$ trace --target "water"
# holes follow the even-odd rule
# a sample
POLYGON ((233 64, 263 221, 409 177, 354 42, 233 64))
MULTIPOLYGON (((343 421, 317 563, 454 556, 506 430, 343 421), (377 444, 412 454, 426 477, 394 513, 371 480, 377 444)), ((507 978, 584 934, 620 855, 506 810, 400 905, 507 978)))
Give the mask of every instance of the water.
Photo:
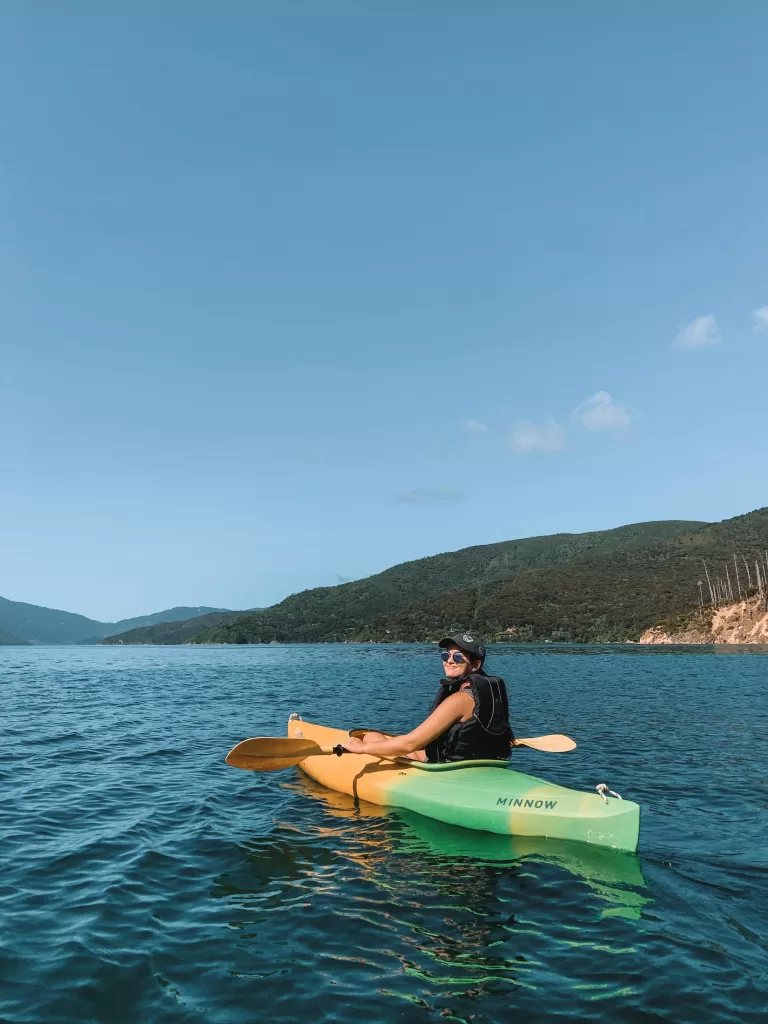
POLYGON ((227 749, 249 734, 284 734, 289 712, 331 724, 406 729, 427 708, 440 674, 434 647, 405 646, 3 648, 0 656, 0 1022, 54 1022, 451 1021, 765 1021, 768 1002, 768 826, 766 772, 768 658, 763 650, 513 647, 492 648, 488 668, 507 678, 518 735, 565 731, 580 742, 569 755, 515 754, 521 769, 584 789, 602 781, 643 805, 639 858, 575 844, 486 836, 365 805, 322 789, 295 770, 267 776, 237 771, 222 763, 227 749))

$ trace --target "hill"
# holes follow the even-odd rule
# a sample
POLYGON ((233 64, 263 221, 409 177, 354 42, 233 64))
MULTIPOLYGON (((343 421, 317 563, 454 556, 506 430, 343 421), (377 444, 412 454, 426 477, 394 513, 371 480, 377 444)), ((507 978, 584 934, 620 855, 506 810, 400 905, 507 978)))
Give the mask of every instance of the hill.
POLYGON ((660 542, 639 543, 579 552, 566 565, 533 567, 509 579, 480 587, 465 587, 437 596, 419 607, 381 617, 354 635, 358 640, 423 639, 467 625, 498 640, 550 640, 568 642, 601 642, 637 640, 648 627, 667 617, 687 613, 698 606, 698 581, 704 577, 704 562, 721 573, 736 551, 753 557, 768 548, 768 508, 732 519, 680 532, 660 542))
POLYGON ((248 613, 230 611, 209 613, 180 622, 176 621, 130 630, 106 637, 101 643, 108 644, 135 644, 179 644, 187 642, 204 630, 213 628, 235 618, 239 618, 248 613))
MULTIPOLYGON (((667 557, 666 545, 680 537, 691 537, 709 524, 685 521, 664 521, 626 526, 611 530, 577 534, 559 534, 477 546, 397 565, 375 576, 334 587, 316 589, 297 594, 261 612, 228 616, 226 620, 208 624, 200 620, 169 627, 136 630, 119 638, 126 643, 170 643, 199 642, 223 643, 284 642, 335 642, 347 640, 423 640, 454 625, 497 633, 524 618, 521 640, 540 636, 550 620, 554 622, 543 635, 547 636, 560 625, 561 610, 544 600, 541 608, 529 609, 530 597, 516 609, 516 581, 526 581, 518 588, 523 598, 535 579, 541 580, 536 600, 547 579, 569 576, 573 589, 565 603, 579 605, 578 580, 572 577, 572 566, 581 572, 591 568, 599 576, 628 558, 639 565, 650 559, 667 557), (503 588, 512 587, 509 600, 503 588)), ((598 597, 598 610, 588 607, 580 618, 596 619, 616 601, 615 592, 598 597)))
POLYGON ((189 606, 179 606, 144 616, 124 619, 112 624, 110 634, 113 628, 116 633, 161 623, 182 621, 212 613, 229 613, 228 609, 217 608, 204 606, 193 607, 189 606))
POLYGON ((86 636, 97 635, 105 636, 107 630, 102 631, 103 624, 78 614, 10 600, 0 597, 0 627, 33 644, 64 643, 73 643, 86 636))
POLYGON ((36 644, 67 644, 89 642, 99 643, 106 636, 141 626, 188 619, 192 616, 222 610, 210 608, 179 607, 136 618, 112 622, 100 622, 78 614, 26 603, 13 601, 0 597, 0 628, 29 643, 36 644))
POLYGON ((13 634, 2 628, 0 628, 0 646, 24 646, 29 645, 29 642, 13 634))
POLYGON ((227 609, 220 609, 204 606, 193 607, 189 606, 178 606, 170 609, 144 616, 121 620, 115 623, 103 623, 102 626, 107 627, 108 631, 81 639, 76 642, 80 644, 101 643, 105 637, 117 636, 141 628, 157 625, 187 621, 196 618, 214 616, 211 621, 222 621, 229 616, 245 614, 241 611, 236 613, 227 609))

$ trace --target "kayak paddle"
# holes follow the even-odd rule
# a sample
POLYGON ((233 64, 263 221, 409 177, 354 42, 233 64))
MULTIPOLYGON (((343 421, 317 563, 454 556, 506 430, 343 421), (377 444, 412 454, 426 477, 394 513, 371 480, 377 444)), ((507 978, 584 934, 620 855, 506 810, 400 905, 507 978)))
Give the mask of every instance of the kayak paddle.
MULTIPOLYGON (((239 742, 228 754, 224 760, 231 766, 248 770, 263 771, 278 770, 294 766, 309 756, 336 755, 340 756, 345 752, 342 744, 331 746, 321 746, 310 740, 284 737, 256 737, 239 742)), ((575 742, 566 736, 556 734, 528 739, 515 739, 514 746, 525 746, 549 752, 565 752, 576 748, 575 742)))

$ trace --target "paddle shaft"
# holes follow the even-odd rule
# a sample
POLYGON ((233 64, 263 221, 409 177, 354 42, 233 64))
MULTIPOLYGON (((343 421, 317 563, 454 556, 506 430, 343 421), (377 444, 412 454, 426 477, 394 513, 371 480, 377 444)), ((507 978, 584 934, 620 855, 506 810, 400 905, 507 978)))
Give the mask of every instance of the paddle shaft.
MULTIPOLYGON (((525 747, 551 753, 562 753, 575 749, 576 743, 568 736, 561 734, 549 734, 544 736, 528 738, 516 738, 513 742, 513 747, 525 747)), ((351 730, 350 735, 357 738, 363 739, 366 734, 375 730, 363 729, 351 730)), ((394 734, 383 732, 379 733, 386 738, 392 738, 394 734)))

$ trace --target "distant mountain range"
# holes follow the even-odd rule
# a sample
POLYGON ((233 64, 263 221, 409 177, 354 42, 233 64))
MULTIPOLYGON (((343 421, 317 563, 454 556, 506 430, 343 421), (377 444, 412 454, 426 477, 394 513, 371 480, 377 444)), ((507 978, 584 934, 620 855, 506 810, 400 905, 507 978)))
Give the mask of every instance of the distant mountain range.
POLYGON ((643 631, 669 615, 683 614, 698 605, 698 581, 704 577, 704 559, 723 573, 722 565, 737 552, 751 558, 768 549, 768 507, 716 524, 691 521, 663 521, 637 524, 606 531, 545 536, 472 547, 401 564, 366 579, 298 593, 267 609, 249 612, 219 612, 189 620, 133 629, 107 639, 105 643, 150 644, 379 641, 426 641, 462 628, 471 628, 496 640, 595 642, 637 640, 643 631))
POLYGON ((113 623, 101 622, 73 613, 0 598, 0 644, 66 644, 99 643, 106 637, 140 627, 150 627, 160 623, 174 622, 213 613, 222 613, 228 610, 205 607, 177 607, 152 614, 118 621, 113 623))

